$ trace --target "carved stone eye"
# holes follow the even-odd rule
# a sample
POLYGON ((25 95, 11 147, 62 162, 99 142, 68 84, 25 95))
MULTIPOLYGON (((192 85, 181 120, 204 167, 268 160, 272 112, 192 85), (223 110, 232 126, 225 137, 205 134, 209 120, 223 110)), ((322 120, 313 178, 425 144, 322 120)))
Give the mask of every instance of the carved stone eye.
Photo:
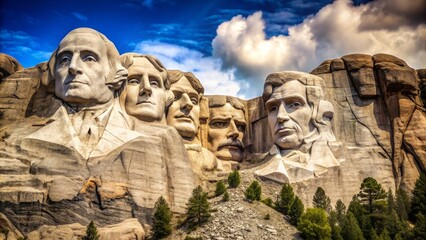
POLYGON ((290 104, 289 107, 293 109, 297 109, 303 106, 303 104, 299 102, 294 102, 290 104))
POLYGON ((97 62, 97 60, 94 56, 90 55, 88 55, 84 57, 83 60, 85 62, 97 62))
POLYGON ((237 128, 240 132, 244 132, 246 127, 244 124, 239 124, 238 126, 237 124, 237 128))
POLYGON ((219 128, 225 128, 228 124, 227 122, 223 121, 216 121, 212 123, 209 125, 219 128))
POLYGON ((71 57, 67 55, 62 56, 59 60, 59 63, 62 64, 68 62, 72 61, 71 60, 71 57))
POLYGON ((274 112, 278 110, 278 106, 274 105, 272 105, 271 107, 270 105, 269 112, 274 112))
POLYGON ((180 99, 182 95, 180 92, 174 92, 174 101, 176 101, 180 99))
POLYGON ((139 85, 140 84, 140 80, 135 78, 132 78, 128 80, 128 83, 132 85, 139 85))
POLYGON ((193 98, 192 96, 191 101, 194 105, 197 105, 198 103, 198 99, 194 97, 193 98))

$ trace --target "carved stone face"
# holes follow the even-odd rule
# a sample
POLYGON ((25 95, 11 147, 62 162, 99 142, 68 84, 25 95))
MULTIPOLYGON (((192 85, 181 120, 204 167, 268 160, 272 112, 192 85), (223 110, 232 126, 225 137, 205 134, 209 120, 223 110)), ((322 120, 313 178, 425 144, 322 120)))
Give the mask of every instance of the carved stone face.
POLYGON ((176 128, 180 135, 185 138, 192 138, 196 136, 198 130, 199 124, 199 120, 200 110, 199 101, 200 97, 198 93, 191 85, 187 78, 184 76, 176 82, 171 85, 171 90, 174 94, 175 98, 172 104, 169 108, 167 116, 167 124, 176 128))
POLYGON ((306 94, 306 86, 295 80, 287 82, 273 90, 271 97, 267 100, 265 104, 268 115, 268 123, 276 145, 277 145, 282 149, 297 149, 301 146, 303 139, 315 131, 317 130, 311 122, 312 114, 312 110, 307 101, 306 94))
POLYGON ((246 126, 246 122, 244 112, 241 110, 236 109, 227 102, 224 106, 220 107, 210 108, 210 112, 208 136, 208 144, 207 148, 216 155, 217 158, 221 160, 236 161, 242 161, 244 148, 242 142, 246 126))
POLYGON ((58 49, 56 60, 54 73, 55 77, 55 95, 68 103, 79 105, 94 105, 108 102, 113 99, 113 93, 105 83, 111 70, 108 62, 106 45, 98 34, 85 31, 86 32, 74 32, 67 35, 61 42, 58 49))
POLYGON ((135 57, 132 65, 128 69, 127 92, 125 103, 126 112, 131 115, 141 120, 149 122, 159 122, 164 118, 164 114, 166 102, 166 91, 163 80, 162 74, 152 65, 148 59, 141 57, 135 57))

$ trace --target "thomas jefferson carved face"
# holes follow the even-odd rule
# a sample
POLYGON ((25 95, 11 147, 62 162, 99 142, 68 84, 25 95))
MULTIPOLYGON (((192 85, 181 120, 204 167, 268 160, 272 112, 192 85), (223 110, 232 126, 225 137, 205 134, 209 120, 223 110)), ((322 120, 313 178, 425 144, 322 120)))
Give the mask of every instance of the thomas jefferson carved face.
POLYGON ((182 137, 187 138, 192 138, 196 136, 198 130, 199 124, 200 107, 199 103, 200 97, 199 93, 193 88, 188 79, 183 75, 179 80, 171 85, 171 90, 174 94, 175 98, 172 104, 169 108, 167 116, 167 124, 174 127, 179 133, 182 137))
POLYGON ((127 92, 125 103, 126 112, 131 115, 141 120, 149 122, 159 122, 164 119, 167 96, 164 84, 163 76, 147 58, 141 57, 133 57, 133 64, 128 69, 127 92))
POLYGON ((317 130, 311 122, 312 114, 312 110, 307 101, 306 92, 306 86, 295 79, 293 81, 289 81, 278 87, 273 90, 272 94, 266 102, 265 106, 268 113, 268 123, 276 145, 277 145, 282 149, 298 149, 301 145, 306 137, 317 130))
POLYGON ((246 126, 245 116, 243 111, 235 108, 229 103, 224 104, 226 105, 219 107, 210 108, 210 112, 208 136, 208 149, 214 153, 218 159, 230 161, 242 161, 244 149, 242 141, 246 126))
POLYGON ((113 99, 113 91, 105 84, 111 71, 107 55, 107 48, 104 42, 96 31, 92 30, 83 29, 81 30, 76 30, 67 35, 61 42, 57 51, 56 61, 54 70, 55 82, 55 92, 56 96, 71 104, 86 106, 106 103, 113 99))

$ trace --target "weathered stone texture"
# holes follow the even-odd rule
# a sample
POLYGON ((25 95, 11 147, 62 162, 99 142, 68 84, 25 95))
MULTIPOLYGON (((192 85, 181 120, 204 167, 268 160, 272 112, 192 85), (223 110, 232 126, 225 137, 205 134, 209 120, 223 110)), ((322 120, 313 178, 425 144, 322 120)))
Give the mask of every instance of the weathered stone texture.
POLYGON ((0 81, 1 83, 2 79, 11 75, 14 73, 23 69, 22 65, 14 58, 8 55, 1 53, 0 54, 0 81))
MULTIPOLYGON (((63 225, 55 226, 43 226, 27 235, 27 240, 48 240, 65 239, 76 240, 80 239, 86 235, 86 227, 78 223, 63 225)), ((117 224, 97 228, 101 240, 102 239, 131 240, 141 240, 145 238, 145 231, 137 219, 131 218, 117 224)))
MULTIPOLYGON (((165 197, 174 212, 180 214, 185 212, 186 202, 195 186, 204 183, 196 179, 183 141, 175 129, 167 126, 136 124, 115 136, 122 135, 124 139, 107 140, 102 147, 85 156, 72 143, 77 139, 72 135, 60 137, 67 129, 51 117, 61 107, 53 93, 52 85, 47 83, 48 76, 46 62, 25 70, 10 64, 1 69, 3 76, 0 86, 0 224, 12 229, 16 238, 28 233, 29 239, 80 239, 90 220, 94 220, 103 239, 143 239, 148 231, 155 202, 161 196, 165 197), (39 131, 47 126, 52 126, 61 131, 39 131), (63 139, 61 143, 52 139, 63 139)), ((394 190, 399 187, 410 192, 421 171, 426 172, 426 76, 426 69, 414 70, 399 58, 385 54, 368 55, 362 54, 350 54, 337 59, 326 60, 311 72, 325 80, 321 84, 325 101, 329 101, 328 111, 333 113, 320 120, 331 127, 337 141, 328 141, 316 148, 329 148, 340 166, 331 166, 319 176, 292 184, 296 193, 307 206, 311 206, 313 196, 318 186, 323 187, 333 203, 341 198, 345 204, 349 203, 353 195, 357 193, 364 178, 373 177, 386 189, 394 190)), ((245 148, 244 161, 241 165, 243 184, 247 185, 254 179, 263 180, 262 186, 267 196, 274 196, 280 189, 282 185, 253 175, 263 163, 262 159, 274 144, 262 97, 248 100, 238 99, 244 107, 247 126, 243 140, 245 148)), ((209 99, 213 97, 202 98, 200 105, 199 151, 191 154, 192 161, 205 153, 201 149, 208 144, 209 99)), ((251 233, 242 236, 258 236, 251 233)), ((115 117, 114 124, 119 124, 115 117)), ((4 60, 0 54, 0 61, 4 60)))

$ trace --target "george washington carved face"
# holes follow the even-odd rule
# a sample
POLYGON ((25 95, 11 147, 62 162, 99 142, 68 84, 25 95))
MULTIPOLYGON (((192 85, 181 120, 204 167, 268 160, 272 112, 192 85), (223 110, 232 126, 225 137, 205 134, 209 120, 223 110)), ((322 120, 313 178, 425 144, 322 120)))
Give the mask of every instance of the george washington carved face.
POLYGON ((95 105, 109 102, 113 97, 113 91, 106 84, 112 70, 107 55, 107 47, 104 41, 96 30, 82 28, 72 31, 62 40, 58 48, 56 58, 55 65, 53 73, 55 78, 55 95, 68 103, 79 105, 95 105))

